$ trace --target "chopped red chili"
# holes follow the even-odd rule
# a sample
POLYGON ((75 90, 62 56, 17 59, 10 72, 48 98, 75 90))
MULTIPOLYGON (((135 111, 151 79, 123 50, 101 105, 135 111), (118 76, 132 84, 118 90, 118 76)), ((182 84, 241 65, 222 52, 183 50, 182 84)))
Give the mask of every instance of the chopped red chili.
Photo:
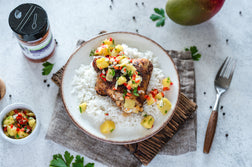
POLYGON ((163 91, 167 91, 170 90, 168 87, 163 87, 163 91))

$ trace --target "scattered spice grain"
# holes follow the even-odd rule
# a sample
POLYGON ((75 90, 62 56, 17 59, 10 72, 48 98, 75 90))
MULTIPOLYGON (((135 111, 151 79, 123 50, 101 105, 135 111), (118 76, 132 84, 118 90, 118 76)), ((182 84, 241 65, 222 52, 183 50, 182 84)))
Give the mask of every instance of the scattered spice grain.
POLYGON ((228 134, 226 132, 225 136, 228 137, 228 134))
POLYGON ((138 3, 136 1, 135 5, 138 6, 138 3))
POLYGON ((50 84, 47 84, 47 87, 50 87, 50 84))
POLYGON ((143 7, 144 6, 144 2, 142 2, 143 7))
POLYGON ((10 98, 13 96, 10 94, 9 97, 10 98))
POLYGON ((220 108, 222 111, 223 107, 223 106, 221 106, 220 108))
POLYGON ((137 28, 136 30, 137 34, 139 32, 137 28))
POLYGON ((240 16, 242 16, 242 11, 239 11, 240 16))
POLYGON ((228 44, 229 40, 227 38, 226 40, 226 44, 228 44))
POLYGON ((206 95, 206 92, 204 92, 204 95, 206 95))
POLYGON ((55 44, 58 45, 58 42, 55 38, 55 44))
POLYGON ((208 47, 211 47, 211 44, 209 44, 208 47))
POLYGON ((210 109, 212 109, 212 106, 210 106, 210 109))
POLYGON ((48 81, 46 79, 42 82, 46 83, 48 81))
POLYGON ((223 116, 225 116, 225 112, 223 112, 223 116))
POLYGON ((109 6, 112 11, 112 5, 109 6))
POLYGON ((136 21, 136 17, 134 16, 131 18, 135 21, 136 21))

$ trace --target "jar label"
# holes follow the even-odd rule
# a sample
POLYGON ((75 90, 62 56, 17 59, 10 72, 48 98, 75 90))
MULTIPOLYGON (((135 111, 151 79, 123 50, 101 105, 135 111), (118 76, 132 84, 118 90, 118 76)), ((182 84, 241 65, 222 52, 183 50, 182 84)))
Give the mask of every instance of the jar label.
MULTIPOLYGON (((36 45, 30 45, 23 42, 19 40, 19 44, 22 49, 22 51, 24 54, 26 56, 31 59, 35 60, 42 59, 50 55, 53 51, 55 47, 55 42, 54 40, 51 32, 49 32, 48 36, 40 43, 36 45)), ((30 41, 33 42, 35 41, 30 41)))

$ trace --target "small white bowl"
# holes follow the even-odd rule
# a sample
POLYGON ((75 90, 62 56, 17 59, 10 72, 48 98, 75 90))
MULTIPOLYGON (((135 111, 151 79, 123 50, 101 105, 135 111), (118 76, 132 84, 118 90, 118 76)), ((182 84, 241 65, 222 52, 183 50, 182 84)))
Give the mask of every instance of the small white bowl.
POLYGON ((1 111, 0 116, 0 121, 1 125, 0 130, 0 136, 7 141, 12 143, 20 145, 21 144, 25 144, 29 142, 37 136, 38 134, 40 124, 39 120, 38 115, 33 108, 28 105, 21 103, 16 103, 7 106, 1 111), (20 139, 13 139, 5 135, 3 130, 2 128, 2 124, 4 117, 11 111, 15 109, 26 109, 31 111, 35 114, 36 118, 36 126, 34 130, 33 130, 31 134, 30 133, 27 137, 20 139))

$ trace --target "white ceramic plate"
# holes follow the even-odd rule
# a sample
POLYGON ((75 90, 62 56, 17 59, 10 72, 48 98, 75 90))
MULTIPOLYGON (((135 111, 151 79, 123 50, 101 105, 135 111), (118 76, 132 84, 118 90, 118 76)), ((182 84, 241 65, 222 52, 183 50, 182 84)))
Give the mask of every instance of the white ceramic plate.
MULTIPOLYGON (((158 44, 152 40, 148 38, 138 34, 126 32, 115 32, 101 35, 90 40, 86 42, 76 51, 72 55, 66 64, 63 76, 61 88, 63 100, 66 109, 68 114, 74 123, 83 131, 87 134, 94 138, 110 143, 115 144, 128 144, 138 142, 146 139, 156 134, 166 125, 173 115, 176 105, 177 105, 180 87, 179 84, 179 77, 174 63, 171 58, 163 48, 158 44), (75 74, 75 70, 79 68, 82 64, 89 65, 93 58, 89 56, 91 50, 97 48, 103 40, 112 37, 116 42, 118 44, 124 43, 133 48, 138 48, 141 52, 149 50, 154 53, 154 55, 158 56, 160 67, 163 71, 164 74, 169 74, 169 76, 172 80, 173 84, 172 88, 169 92, 169 99, 172 104, 172 109, 166 115, 161 117, 159 121, 155 121, 155 126, 151 129, 148 130, 143 128, 139 122, 139 126, 137 127, 120 128, 120 126, 116 127, 116 131, 113 131, 112 135, 105 135, 100 132, 99 123, 93 123, 95 122, 87 117, 82 117, 78 110, 79 102, 77 96, 71 93, 73 88, 72 84, 73 78, 75 74)), ((118 108, 119 112, 121 110, 118 108)))

